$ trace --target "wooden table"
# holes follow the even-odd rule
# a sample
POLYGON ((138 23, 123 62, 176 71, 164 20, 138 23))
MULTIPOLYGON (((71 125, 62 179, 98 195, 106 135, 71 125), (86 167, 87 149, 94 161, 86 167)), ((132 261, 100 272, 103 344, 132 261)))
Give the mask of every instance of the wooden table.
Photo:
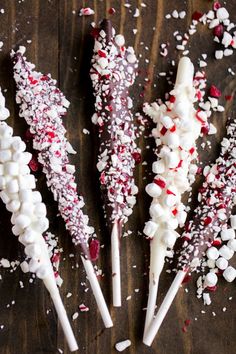
MULTIPOLYGON (((177 60, 181 53, 174 49, 176 44, 173 35, 174 30, 185 31, 191 20, 193 11, 205 11, 211 8, 212 1, 203 0, 195 1, 156 1, 146 0, 147 7, 141 7, 141 0, 131 0, 131 8, 124 7, 125 1, 33 0, 0 0, 0 7, 6 11, 0 15, 0 38, 4 43, 0 56, 0 85, 6 90, 7 106, 11 112, 9 123, 15 128, 15 134, 25 135, 26 124, 18 115, 18 109, 15 104, 15 90, 9 53, 11 49, 24 44, 27 48, 27 56, 41 72, 49 72, 58 80, 59 86, 72 103, 65 121, 69 139, 79 154, 70 159, 76 165, 80 192, 84 196, 91 225, 95 226, 99 238, 106 246, 102 250, 98 265, 102 268, 104 275, 101 279, 101 285, 110 308, 115 327, 105 331, 90 288, 87 293, 81 283, 86 281, 84 270, 58 213, 56 204, 46 186, 45 179, 41 172, 37 172, 38 184, 48 208, 52 231, 59 235, 61 246, 64 250, 60 271, 64 282, 60 290, 70 317, 78 310, 78 306, 83 303, 90 308, 90 312, 79 312, 79 316, 72 324, 79 342, 79 353, 96 354, 115 354, 114 343, 129 338, 133 345, 125 353, 140 354, 154 353, 159 354, 232 354, 236 352, 236 329, 235 285, 221 281, 218 291, 212 295, 213 304, 206 308, 195 296, 196 286, 194 281, 187 283, 188 293, 181 289, 152 347, 147 349, 142 343, 142 337, 148 288, 149 246, 142 233, 144 222, 148 220, 149 199, 144 192, 145 184, 152 178, 150 162, 154 160, 152 139, 144 139, 151 132, 149 125, 138 143, 143 150, 143 161, 147 161, 148 165, 138 165, 136 177, 140 190, 138 202, 126 228, 133 233, 122 240, 122 287, 123 307, 115 310, 111 305, 111 275, 109 234, 103 218, 96 167, 97 152, 98 148, 96 130, 90 119, 94 109, 89 72, 93 41, 89 34, 91 21, 97 22, 106 16, 111 16, 115 28, 126 36, 126 44, 134 46, 140 56, 140 73, 133 91, 135 111, 140 111, 143 103, 163 96, 169 89, 164 78, 156 77, 159 72, 170 71, 170 60, 177 60), (165 20, 165 15, 175 10, 186 10, 187 16, 182 20, 165 20), (84 6, 91 6, 95 11, 95 16, 79 17, 78 10, 84 6), (160 57, 160 44, 169 42, 167 58, 160 57), (192 320, 185 334, 182 330, 186 318, 192 320), (142 11, 139 17, 133 17, 135 7, 142 11), (108 15, 108 10, 113 6, 117 12, 113 15, 108 15), (84 127, 91 133, 87 136, 82 132, 84 127), (65 297, 68 292, 73 293, 70 298, 65 297), (136 27, 137 35, 132 32, 136 27), (222 311, 223 307, 227 308, 226 312, 222 311), (147 76, 150 82, 144 81, 147 76), (232 295, 232 301, 227 300, 232 295)), ((29 283, 30 276, 23 274, 19 268, 14 272, 0 268, 0 327, 0 354, 34 354, 57 353, 59 347, 65 354, 69 352, 49 297, 41 281, 35 280, 33 284, 29 283), (20 287, 21 280, 24 287, 20 287)), ((199 30, 190 40, 190 56, 196 65, 201 53, 207 53, 209 57, 207 72, 209 82, 219 86, 225 95, 231 94, 235 87, 235 78, 226 72, 229 66, 236 70, 235 55, 222 61, 213 60, 214 46, 211 31, 200 25, 199 30)), ((16 238, 11 234, 10 215, 0 202, 0 257, 12 260, 22 259, 22 249, 16 238)), ((232 102, 227 102, 225 114, 213 114, 212 120, 218 128, 217 136, 211 136, 212 149, 199 150, 204 164, 214 161, 219 149, 219 143, 225 133, 225 122, 232 109, 232 102)), ((158 301, 160 303, 174 276, 163 273, 158 301)), ((227 5, 232 21, 236 22, 235 1, 231 0, 227 5)))

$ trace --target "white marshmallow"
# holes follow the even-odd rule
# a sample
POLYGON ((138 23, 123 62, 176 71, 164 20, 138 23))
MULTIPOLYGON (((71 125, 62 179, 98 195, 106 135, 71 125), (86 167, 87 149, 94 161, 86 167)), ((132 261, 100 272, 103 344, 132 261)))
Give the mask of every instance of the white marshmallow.
POLYGON ((36 183, 34 175, 30 174, 29 175, 25 175, 24 177, 26 181, 27 187, 29 189, 35 189, 36 187, 36 183))
POLYGON ((159 217, 163 215, 164 211, 161 205, 157 203, 152 203, 149 210, 150 212, 150 214, 152 218, 159 217))
POLYGON ((169 152, 165 157, 167 164, 169 168, 176 168, 178 166, 179 160, 179 155, 175 152, 169 152))
POLYGON ((7 191, 1 191, 0 194, 0 196, 2 200, 4 203, 5 204, 11 203, 10 202, 11 200, 8 194, 8 193, 5 192, 7 191))
POLYGON ((165 170, 165 165, 163 161, 161 160, 160 160, 153 162, 152 167, 152 169, 153 173, 158 174, 162 174, 165 170))
POLYGON ((12 176, 17 176, 19 173, 19 166, 17 162, 6 162, 4 165, 4 172, 9 175, 12 176))
POLYGON ((19 227, 23 229, 27 227, 31 224, 31 220, 28 216, 23 214, 19 214, 15 219, 15 224, 19 227))
POLYGON ((22 238, 25 244, 26 243, 31 243, 35 242, 39 235, 38 233, 37 233, 33 230, 31 228, 27 228, 24 232, 22 236, 22 238))
POLYGON ((236 252, 236 239, 231 239, 233 240, 229 240, 227 243, 227 247, 228 247, 235 252, 236 252))
POLYGON ((128 339, 125 340, 120 342, 119 342, 115 344, 115 347, 118 352, 121 352, 128 348, 131 344, 131 341, 128 339))
POLYGON ((154 198, 155 198, 161 195, 162 191, 162 190, 158 185, 154 183, 151 183, 147 185, 145 189, 148 195, 149 195, 154 198))
POLYGON ((40 266, 40 262, 37 261, 39 260, 31 259, 29 263, 29 271, 34 273, 38 270, 40 266))
POLYGON ((170 117, 166 115, 167 116, 162 116, 161 115, 160 120, 163 126, 167 129, 169 129, 174 125, 173 122, 172 118, 170 118, 170 117))
POLYGON ((6 107, 2 106, 0 108, 0 120, 4 120, 8 118, 10 115, 9 111, 6 107))
POLYGON ((174 245, 176 241, 176 233, 170 230, 166 230, 163 232, 162 239, 162 240, 167 247, 172 248, 173 248, 174 245))
POLYGON ((6 123, 4 124, 1 123, 0 128, 0 134, 1 136, 6 138, 8 137, 12 137, 13 133, 13 131, 12 127, 8 126, 6 123))
POLYGON ((236 269, 234 267, 230 266, 226 268, 223 273, 223 276, 227 282, 231 282, 234 281, 235 277, 236 279, 236 269))
POLYGON ((30 272, 29 271, 29 264, 25 261, 23 261, 20 265, 21 269, 23 272, 24 273, 30 272))
POLYGON ((6 185, 6 178, 4 176, 0 176, 0 189, 5 189, 6 185))
POLYGON ((149 221, 145 223, 145 226, 143 231, 145 235, 151 238, 153 238, 155 234, 155 233, 157 230, 158 226, 155 222, 151 221, 149 221))
POLYGON ((37 259, 41 254, 41 248, 38 244, 34 243, 29 245, 28 244, 25 248, 25 251, 26 255, 27 255, 32 258, 35 259, 37 259))
POLYGON ((183 227, 185 223, 187 217, 187 213, 185 211, 181 211, 177 213, 177 219, 180 226, 181 227, 183 227))
POLYGON ((10 150, 1 150, 0 153, 0 162, 5 163, 3 162, 10 161, 11 159, 11 157, 12 155, 10 150))
POLYGON ((34 214, 34 207, 33 203, 29 202, 24 202, 21 204, 20 213, 21 213, 30 217, 32 217, 34 214))
POLYGON ((21 174, 23 176, 30 173, 30 167, 29 169, 28 165, 20 165, 19 168, 19 174, 21 174))
POLYGON ((17 193, 19 190, 19 185, 17 180, 15 179, 13 179, 6 184, 6 188, 7 192, 12 193, 17 193))
POLYGON ((236 215, 231 215, 230 220, 231 227, 234 229, 236 229, 236 215))
POLYGON ((36 206, 35 207, 34 212, 37 217, 45 217, 47 213, 46 207, 44 203, 38 203, 34 205, 36 206))
POLYGON ((226 229, 223 229, 220 234, 221 235, 221 239, 224 241, 227 241, 235 238, 235 233, 234 229, 230 228, 226 229))
POLYGON ((0 176, 3 176, 4 172, 4 165, 2 164, 0 164, 0 176))
POLYGON ((13 213, 17 212, 19 209, 21 204, 19 200, 13 200, 11 201, 7 204, 6 205, 7 210, 13 213))
POLYGON ((15 136, 17 137, 13 137, 13 141, 12 141, 11 145, 14 151, 21 152, 25 151, 26 147, 25 143, 20 139, 22 138, 15 136))
POLYGON ((40 192, 36 191, 35 190, 32 194, 32 199, 33 203, 41 203, 42 201, 42 197, 40 192))
POLYGON ((0 139, 0 149, 2 150, 6 149, 10 149, 11 145, 11 138, 5 138, 0 139))
POLYGON ((217 10, 216 14, 217 18, 221 21, 223 21, 228 18, 229 18, 229 14, 227 10, 225 9, 227 8, 222 7, 218 9, 217 10))
POLYGON ((216 262, 216 266, 221 270, 223 270, 227 268, 228 266, 228 262, 225 258, 221 257, 219 258, 218 258, 216 262))
MULTIPOLYGON (((12 233, 16 236, 20 236, 18 235, 22 234, 23 231, 22 228, 17 225, 14 225, 12 228, 12 233)), ((20 239, 19 240, 21 243, 20 239)))
POLYGON ((164 202, 166 206, 171 207, 175 205, 176 203, 176 196, 171 194, 167 195, 166 195, 164 199, 164 202))
POLYGON ((234 251, 227 246, 225 245, 223 245, 219 250, 220 255, 227 260, 231 259, 233 257, 234 251))
POLYGON ((15 151, 17 152, 13 153, 12 157, 13 161, 16 161, 22 164, 28 165, 32 158, 32 154, 28 152, 21 152, 15 151))
POLYGON ((212 272, 210 272, 206 274, 204 281, 204 287, 212 287, 216 285, 218 281, 218 278, 216 274, 212 272))
POLYGON ((166 141, 167 145, 171 147, 171 148, 175 148, 179 147, 180 143, 180 140, 178 134, 174 133, 172 133, 170 132, 166 137, 166 141))
POLYGON ((215 247, 211 247, 207 250, 206 254, 208 258, 208 259, 212 260, 216 260, 219 256, 219 252, 217 248, 215 247))
POLYGON ((39 218, 38 221, 33 224, 33 228, 40 233, 42 233, 46 231, 48 229, 49 225, 49 220, 47 218, 43 217, 44 218, 39 218))
POLYGON ((19 193, 19 199, 21 202, 25 202, 32 201, 32 191, 29 189, 22 189, 24 190, 20 190, 19 193))

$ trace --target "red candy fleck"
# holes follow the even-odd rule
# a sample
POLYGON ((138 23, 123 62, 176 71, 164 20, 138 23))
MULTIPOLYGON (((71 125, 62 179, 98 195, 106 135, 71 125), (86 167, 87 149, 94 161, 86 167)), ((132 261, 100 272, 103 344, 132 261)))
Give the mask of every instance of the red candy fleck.
POLYGON ((217 38, 221 38, 223 36, 224 28, 222 24, 217 25, 215 28, 214 26, 213 32, 214 36, 219 37, 217 38))
POLYGON ((210 88, 210 96, 217 98, 219 98, 222 94, 221 92, 216 86, 212 85, 210 88))
POLYGON ((221 246, 222 242, 220 239, 217 239, 212 242, 212 246, 218 247, 221 246))
POLYGON ((217 290, 217 286, 216 285, 211 287, 209 287, 208 285, 207 290, 211 292, 215 292, 217 290))
POLYGON ((215 2, 214 2, 213 6, 213 10, 215 10, 215 11, 219 9, 220 7, 221 9, 221 4, 217 1, 215 2))
POLYGON ((33 156, 29 163, 29 165, 30 169, 34 172, 38 171, 39 167, 39 163, 36 157, 34 156, 33 156))
POLYGON ((113 8, 108 9, 108 13, 111 15, 115 14, 116 11, 115 8, 111 7, 113 8))
POLYGON ((166 192, 168 195, 172 195, 176 196, 177 195, 170 190, 168 189, 167 188, 166 192))
POLYGON ((186 319, 184 322, 185 325, 188 326, 190 325, 191 321, 190 319, 186 319))
POLYGON ((226 101, 228 101, 232 100, 233 96, 231 95, 226 95, 225 98, 226 101))
POLYGON ((160 179, 154 179, 154 183, 158 185, 159 187, 163 189, 164 187, 165 189, 166 184, 164 180, 160 179))
POLYGON ((174 124, 173 127, 170 128, 170 132, 175 132, 176 130, 176 126, 174 124))
POLYGON ((195 149, 193 146, 189 151, 190 154, 192 155, 194 153, 195 149))
POLYGON ((200 19, 203 15, 201 12, 195 11, 192 15, 192 20, 199 21, 200 19))
POLYGON ((98 50, 98 55, 101 57, 106 58, 106 56, 107 56, 105 52, 101 50, 98 50))
POLYGON ((178 212, 179 211, 175 208, 176 209, 172 210, 172 213, 175 217, 176 215, 178 212))
POLYGON ((167 131, 167 130, 168 129, 163 126, 160 132, 161 135, 165 135, 167 131))
POLYGON ((96 239, 92 239, 89 245, 89 249, 90 255, 92 261, 96 261, 98 259, 100 248, 100 242, 96 239))
POLYGON ((212 221, 212 218, 208 216, 204 219, 204 224, 205 226, 209 225, 212 221))
POLYGON ((172 95, 171 95, 169 99, 170 102, 173 103, 176 101, 176 97, 172 95))
POLYGON ((183 325, 182 330, 185 334, 187 332, 187 328, 188 327, 184 326, 183 325))
POLYGON ((32 76, 28 76, 28 78, 30 82, 30 84, 34 85, 38 83, 38 80, 35 80, 32 76))
POLYGON ((209 131, 209 126, 205 125, 207 126, 202 126, 201 129, 201 133, 205 135, 207 135, 209 131))
POLYGON ((132 155, 133 159, 134 157, 135 163, 135 164, 139 164, 141 161, 141 154, 137 152, 134 152, 132 155))

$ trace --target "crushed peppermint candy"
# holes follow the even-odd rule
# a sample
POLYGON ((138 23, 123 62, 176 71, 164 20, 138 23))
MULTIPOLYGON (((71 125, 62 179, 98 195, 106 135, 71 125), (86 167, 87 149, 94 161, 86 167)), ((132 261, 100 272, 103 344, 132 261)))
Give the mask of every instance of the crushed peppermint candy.
POLYGON ((79 14, 81 16, 88 16, 93 15, 95 14, 94 10, 88 7, 84 8, 81 8, 79 14))

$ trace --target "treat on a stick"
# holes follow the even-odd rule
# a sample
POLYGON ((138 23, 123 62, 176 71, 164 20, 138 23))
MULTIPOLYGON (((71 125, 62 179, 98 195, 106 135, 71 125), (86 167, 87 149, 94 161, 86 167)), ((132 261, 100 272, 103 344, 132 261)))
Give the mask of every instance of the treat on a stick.
POLYGON ((95 39, 94 52, 92 60, 90 74, 93 86, 95 99, 95 112, 92 118, 92 122, 98 126, 100 142, 99 155, 97 166, 100 176, 101 189, 103 193, 105 208, 105 212, 109 225, 112 225, 111 230, 112 286, 113 284, 113 306, 121 306, 120 250, 120 245, 122 233, 122 228, 132 213, 132 209, 136 201, 135 195, 138 191, 134 181, 134 172, 135 164, 140 161, 140 151, 137 147, 135 140, 136 136, 131 109, 133 105, 129 93, 129 88, 133 85, 136 75, 138 62, 132 47, 125 48, 125 40, 122 34, 115 35, 115 30, 112 26, 111 21, 105 19, 101 22, 100 27, 95 35, 95 39))
POLYGON ((197 167, 194 162, 197 158, 197 154, 196 141, 200 134, 202 124, 206 124, 207 117, 205 113, 194 109, 195 91, 193 84, 194 67, 189 58, 183 57, 179 62, 176 80, 174 88, 170 93, 169 100, 164 104, 159 105, 156 103, 144 105, 144 112, 150 116, 156 125, 152 132, 155 139, 157 148, 156 150, 157 160, 153 163, 152 170, 156 175, 152 183, 146 185, 146 191, 153 199, 150 209, 151 220, 146 223, 144 229, 144 233, 150 241, 149 293, 145 323, 144 336, 153 318, 155 309, 159 282, 159 278, 163 268, 167 251, 172 249, 179 234, 174 230, 184 225, 186 218, 185 206, 181 200, 183 194, 188 191, 195 178, 197 167))
POLYGON ((30 260, 29 263, 23 262, 22 270, 35 273, 38 278, 42 279, 51 296, 53 302, 70 349, 72 351, 76 351, 78 347, 63 304, 60 295, 56 282, 52 265, 50 260, 48 248, 44 238, 43 234, 48 228, 49 222, 46 216, 46 207, 42 200, 41 194, 36 190, 35 177, 31 174, 28 165, 31 159, 32 155, 25 151, 26 146, 19 136, 13 136, 13 129, 6 123, 1 121, 9 118, 9 112, 5 107, 5 101, 0 88, 0 197, 6 206, 7 210, 12 213, 11 220, 13 224, 12 232, 24 246, 25 253, 30 260))
POLYGON ((68 141, 65 135, 66 131, 61 118, 66 114, 69 103, 63 94, 56 86, 56 80, 52 79, 50 74, 46 75, 34 70, 34 65, 27 61, 24 56, 25 48, 21 46, 18 51, 11 53, 14 64, 14 78, 16 82, 17 89, 16 100, 20 107, 20 116, 24 118, 30 127, 30 131, 33 136, 33 148, 38 151, 38 159, 42 166, 47 179, 47 184, 53 194, 54 198, 58 203, 59 210, 62 217, 75 245, 80 245, 82 260, 103 320, 106 327, 111 327, 113 324, 93 267, 91 264, 91 256, 89 250, 89 242, 95 242, 92 238, 94 232, 93 228, 88 226, 88 216, 83 213, 82 208, 84 204, 83 198, 77 194, 77 186, 75 182, 75 166, 70 164, 68 154, 75 153, 68 141))
POLYGON ((219 233, 226 225, 231 215, 233 206, 235 205, 236 189, 236 124, 233 118, 229 118, 227 129, 227 138, 222 139, 221 148, 221 152, 219 157, 209 170, 205 181, 199 191, 198 199, 199 203, 194 213, 194 217, 188 226, 188 230, 184 232, 182 236, 184 241, 178 261, 176 277, 168 291, 166 296, 148 330, 144 339, 144 343, 150 347, 163 321, 168 310, 172 303, 185 276, 188 271, 192 271, 200 265, 201 258, 214 241, 219 233))

